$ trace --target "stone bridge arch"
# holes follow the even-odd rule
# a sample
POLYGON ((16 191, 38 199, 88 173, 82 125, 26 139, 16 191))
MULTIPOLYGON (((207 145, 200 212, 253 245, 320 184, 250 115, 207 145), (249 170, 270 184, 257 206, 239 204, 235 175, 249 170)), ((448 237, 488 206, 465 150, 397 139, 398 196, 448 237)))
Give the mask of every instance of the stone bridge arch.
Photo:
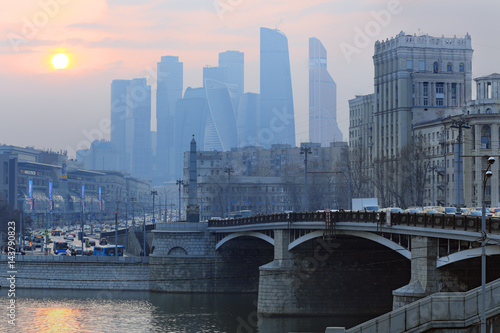
MULTIPOLYGON (((475 248, 464 250, 441 257, 437 259, 436 267, 438 268, 455 263, 460 261, 474 258, 482 256, 482 248, 480 247, 475 248)), ((487 245, 485 251, 486 249, 486 255, 490 256, 493 255, 500 255, 500 246, 496 245, 487 245)))
POLYGON ((193 251, 191 248, 190 244, 184 241, 180 240, 174 240, 166 247, 166 251, 167 255, 173 255, 171 256, 182 255, 189 255, 193 253, 193 251))
POLYGON ((265 241, 273 246, 275 245, 274 239, 269 236, 259 232, 251 231, 247 231, 243 232, 238 232, 232 233, 226 236, 222 239, 216 244, 216 250, 220 248, 222 245, 231 240, 240 237, 247 236, 261 239, 265 241))
MULTIPOLYGON (((337 231, 337 234, 354 236, 370 240, 389 248, 397 252, 407 258, 407 259, 411 260, 411 252, 407 249, 400 245, 386 238, 372 232, 356 231, 337 231)), ((319 237, 323 237, 324 230, 317 230, 309 233, 298 238, 289 244, 288 249, 289 251, 301 244, 305 242, 319 237)))

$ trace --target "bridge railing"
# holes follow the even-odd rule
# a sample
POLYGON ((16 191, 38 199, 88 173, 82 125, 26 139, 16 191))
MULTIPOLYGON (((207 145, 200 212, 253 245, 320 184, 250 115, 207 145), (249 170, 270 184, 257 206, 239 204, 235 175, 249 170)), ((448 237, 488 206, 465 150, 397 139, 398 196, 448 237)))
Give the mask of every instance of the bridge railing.
MULTIPOLYGON (((481 216, 468 216, 462 215, 440 214, 406 213, 391 213, 389 222, 386 212, 352 211, 337 211, 329 213, 321 212, 304 212, 282 213, 230 219, 218 220, 208 220, 208 227, 222 227, 237 226, 281 222, 325 222, 326 227, 328 213, 330 220, 328 226, 334 223, 341 222, 376 223, 384 224, 388 227, 397 225, 412 226, 416 227, 448 229, 468 231, 475 231, 477 232, 481 230, 481 216)), ((486 217, 486 229, 488 233, 495 233, 500 234, 500 218, 492 217, 486 217)))

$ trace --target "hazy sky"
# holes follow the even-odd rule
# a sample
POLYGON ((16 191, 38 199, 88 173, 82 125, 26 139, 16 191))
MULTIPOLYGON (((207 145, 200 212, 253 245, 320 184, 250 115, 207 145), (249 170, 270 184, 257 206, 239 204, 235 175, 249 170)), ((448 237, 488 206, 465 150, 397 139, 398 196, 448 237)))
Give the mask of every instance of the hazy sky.
MULTIPOLYGON (((58 150, 75 150, 87 147, 91 136, 109 138, 108 122, 110 114, 110 84, 113 79, 147 78, 154 91, 156 64, 163 55, 177 55, 184 64, 184 88, 202 86, 202 66, 217 65, 218 53, 227 50, 238 50, 245 53, 245 91, 259 92, 259 27, 277 27, 287 35, 289 42, 296 122, 297 144, 308 139, 308 37, 318 37, 328 51, 328 68, 338 87, 338 123, 346 140, 348 132, 348 101, 356 94, 367 94, 373 91, 373 46, 375 41, 389 38, 403 30, 408 34, 428 34, 433 36, 462 37, 468 32, 472 36, 473 55, 473 78, 500 71, 500 43, 497 26, 500 2, 493 0, 413 0, 213 0, 25 0, 21 1, 2 1, 0 12, 0 113, 0 143, 58 150), (70 56, 70 66, 63 70, 54 70, 50 64, 50 56, 63 51, 70 56)), ((156 128, 153 98, 152 129, 156 128)))

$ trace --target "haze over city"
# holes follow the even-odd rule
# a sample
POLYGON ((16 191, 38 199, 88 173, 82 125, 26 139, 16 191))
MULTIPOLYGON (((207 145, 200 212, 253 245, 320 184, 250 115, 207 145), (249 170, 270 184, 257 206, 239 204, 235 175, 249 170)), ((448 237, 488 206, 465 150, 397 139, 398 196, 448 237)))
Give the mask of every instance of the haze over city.
MULTIPOLYGON (((245 53, 245 91, 259 93, 259 27, 277 28, 288 37, 295 113, 296 143, 308 141, 308 39, 313 36, 321 40, 328 53, 328 70, 337 84, 337 120, 346 140, 348 132, 348 100, 359 94, 373 92, 373 46, 376 40, 384 40, 399 33, 441 35, 463 37, 467 32, 472 36, 474 53, 473 77, 495 72, 495 59, 499 58, 500 49, 490 24, 500 9, 498 2, 482 1, 478 15, 471 16, 470 2, 462 1, 344 1, 249 1, 141 1, 139 5, 134 1, 47 1, 12 2, 0 11, 0 56, 3 66, 0 76, 0 104, 3 120, 0 124, 0 143, 60 150, 83 148, 88 139, 83 133, 99 129, 100 122, 110 117, 110 85, 112 80, 145 77, 152 86, 152 130, 156 130, 155 104, 156 64, 165 55, 177 56, 184 64, 184 88, 202 86, 202 68, 207 65, 216 66, 219 52, 237 50, 245 53), (69 55, 69 66, 63 70, 55 70, 50 63, 51 57, 60 51, 69 55)), ((109 141, 109 133, 101 131, 109 141)))

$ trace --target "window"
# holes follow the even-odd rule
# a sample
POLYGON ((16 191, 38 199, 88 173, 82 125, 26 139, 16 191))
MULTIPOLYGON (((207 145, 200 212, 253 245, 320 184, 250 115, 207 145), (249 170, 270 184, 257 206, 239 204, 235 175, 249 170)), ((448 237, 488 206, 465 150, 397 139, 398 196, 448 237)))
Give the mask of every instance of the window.
POLYGON ((436 106, 443 106, 444 104, 444 83, 440 82, 439 82, 437 83, 436 84, 436 106))
POLYGON ((425 71, 425 60, 419 60, 419 70, 421 71, 425 71))
POLYGON ((459 72, 464 72, 465 71, 464 68, 464 63, 460 63, 459 66, 459 72))
POLYGON ((481 148, 484 149, 490 149, 491 147, 491 129, 489 125, 485 125, 482 127, 481 134, 481 148))
POLYGON ((452 72, 453 68, 452 64, 453 63, 449 62, 447 64, 447 70, 448 72, 452 72))
POLYGON ((406 69, 408 70, 412 70, 413 68, 413 61, 410 59, 406 61, 406 69))
POLYGON ((438 73, 439 71, 439 69, 438 62, 434 62, 433 65, 433 71, 434 73, 438 73))
POLYGON ((451 106, 457 106, 457 85, 456 83, 452 83, 451 86, 451 106))
POLYGON ((423 85, 423 105, 426 106, 428 105, 428 82, 424 82, 423 85))

